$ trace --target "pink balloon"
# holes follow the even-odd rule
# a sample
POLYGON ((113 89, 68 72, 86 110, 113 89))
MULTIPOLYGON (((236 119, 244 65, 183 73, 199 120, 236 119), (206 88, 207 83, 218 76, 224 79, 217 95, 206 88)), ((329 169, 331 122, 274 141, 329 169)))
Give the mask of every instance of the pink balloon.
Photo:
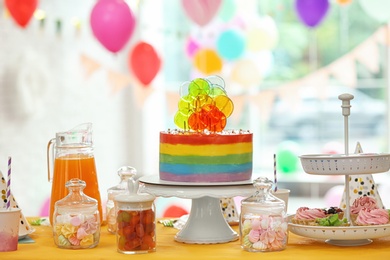
POLYGON ((90 22, 93 33, 98 40, 105 48, 114 53, 117 52, 123 48, 130 38, 134 30, 135 24, 135 18, 130 8, 124 0, 99 0, 95 5, 92 10, 90 18, 90 22))
POLYGON ((221 4, 221 0, 182 0, 182 4, 187 15, 197 24, 201 26, 203 26, 209 23, 213 18, 216 14, 221 4))

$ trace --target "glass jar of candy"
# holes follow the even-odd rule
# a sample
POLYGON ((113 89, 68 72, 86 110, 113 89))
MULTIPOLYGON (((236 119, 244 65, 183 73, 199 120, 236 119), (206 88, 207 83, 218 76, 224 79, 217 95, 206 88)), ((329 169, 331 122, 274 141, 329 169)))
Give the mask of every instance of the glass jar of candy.
POLYGON ((135 184, 130 180, 128 180, 130 193, 118 195, 115 198, 116 219, 117 225, 116 237, 117 243, 117 251, 124 254, 134 254, 154 252, 156 249, 156 230, 155 207, 154 203, 155 197, 152 195, 144 193, 137 193, 138 188, 130 187, 135 184))
POLYGON ((271 192, 273 182, 263 177, 254 180, 254 186, 256 189, 256 193, 250 197, 242 201, 240 220, 240 237, 241 247, 245 250, 251 252, 264 252, 285 250, 288 239, 288 226, 287 215, 285 211, 285 202, 275 197, 271 192))
POLYGON ((55 244, 60 248, 71 249, 79 249, 92 248, 98 245, 100 237, 100 218, 97 200, 87 196, 82 192, 86 186, 85 181, 78 179, 71 179, 65 185, 69 192, 66 197, 56 202, 53 217, 53 235, 55 244))
POLYGON ((116 233, 116 218, 114 200, 115 196, 129 192, 128 189, 128 180, 131 179, 134 181, 134 177, 137 173, 136 169, 132 167, 128 166, 123 166, 117 170, 117 173, 120 178, 120 183, 117 185, 112 187, 107 190, 108 198, 106 205, 107 230, 111 233, 114 234, 116 233))

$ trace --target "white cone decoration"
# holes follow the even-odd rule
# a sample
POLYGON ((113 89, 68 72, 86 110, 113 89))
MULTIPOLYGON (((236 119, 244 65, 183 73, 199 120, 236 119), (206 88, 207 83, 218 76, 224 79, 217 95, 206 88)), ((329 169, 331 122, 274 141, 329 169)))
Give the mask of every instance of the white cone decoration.
MULTIPOLYGON (((350 175, 349 184, 349 195, 350 199, 349 201, 349 205, 352 205, 355 200, 356 199, 363 196, 369 196, 375 199, 379 208, 384 208, 381 198, 379 194, 377 185, 376 185, 372 175, 370 174, 366 174, 364 175, 350 175)), ((346 209, 346 195, 345 189, 340 204, 340 208, 344 210, 346 209)), ((359 153, 363 153, 362 147, 358 141, 355 151, 355 154, 359 153)))
POLYGON ((239 218, 235 203, 233 198, 223 198, 219 200, 221 201, 220 202, 223 215, 228 224, 233 225, 237 224, 239 222, 239 218))
MULTIPOLYGON (((21 238, 31 233, 32 229, 30 225, 26 219, 21 211, 20 217, 19 228, 19 238, 21 238)), ((7 188, 6 181, 1 171, 0 172, 0 187, 1 197, 0 204, 0 208, 6 208, 6 190, 7 188)), ((12 193, 11 194, 10 203, 10 207, 15 208, 19 208, 19 207, 12 193)))

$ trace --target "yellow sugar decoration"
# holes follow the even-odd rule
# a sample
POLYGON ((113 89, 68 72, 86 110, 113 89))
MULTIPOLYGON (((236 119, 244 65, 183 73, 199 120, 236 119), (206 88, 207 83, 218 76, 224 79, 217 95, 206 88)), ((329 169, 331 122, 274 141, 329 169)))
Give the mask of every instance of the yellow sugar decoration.
POLYGON ((92 245, 94 240, 94 238, 93 234, 91 234, 86 236, 80 241, 80 245, 82 246, 85 246, 92 245))

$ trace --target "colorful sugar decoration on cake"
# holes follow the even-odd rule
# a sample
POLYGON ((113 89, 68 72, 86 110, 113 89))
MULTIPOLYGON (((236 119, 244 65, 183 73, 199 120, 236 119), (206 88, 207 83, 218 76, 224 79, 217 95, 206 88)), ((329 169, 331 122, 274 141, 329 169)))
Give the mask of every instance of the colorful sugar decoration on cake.
POLYGON ((253 134, 248 131, 240 130, 224 130, 228 117, 232 114, 234 106, 232 101, 227 95, 223 79, 217 76, 211 76, 207 78, 199 78, 183 84, 180 89, 181 97, 178 106, 178 110, 174 118, 174 122, 179 129, 160 132, 160 179, 165 181, 184 182, 233 182, 250 180, 252 175, 253 134))

